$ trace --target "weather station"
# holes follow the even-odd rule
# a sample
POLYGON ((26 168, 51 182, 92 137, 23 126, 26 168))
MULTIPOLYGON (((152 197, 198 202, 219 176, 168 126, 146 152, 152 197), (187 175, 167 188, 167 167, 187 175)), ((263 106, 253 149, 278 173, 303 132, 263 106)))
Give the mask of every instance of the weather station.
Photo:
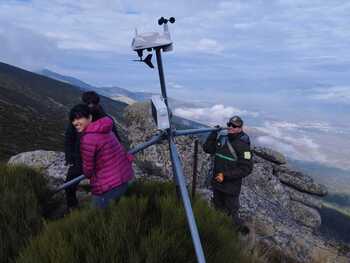
MULTIPOLYGON (((206 262, 204 253, 199 234, 190 199, 185 180, 181 159, 175 143, 175 137, 207 133, 213 131, 219 131, 224 128, 206 128, 198 129, 176 130, 172 122, 172 117, 171 110, 168 104, 168 100, 164 72, 162 62, 162 52, 168 52, 173 50, 173 44, 169 30, 168 23, 175 24, 175 18, 166 18, 162 17, 158 20, 158 24, 163 27, 163 33, 155 32, 145 33, 139 34, 135 29, 135 36, 132 41, 131 47, 137 54, 140 59, 135 61, 144 62, 149 68, 154 68, 152 61, 152 52, 156 52, 157 65, 161 91, 161 95, 156 95, 151 98, 151 105, 152 115, 159 131, 149 140, 137 146, 129 151, 130 154, 135 154, 153 145, 165 140, 168 140, 169 149, 174 177, 175 182, 184 207, 188 224, 196 254, 197 262, 202 263, 206 262), (147 56, 143 60, 144 52, 148 52, 147 56)), ((56 188, 57 192, 76 184, 86 177, 82 175, 56 188)))

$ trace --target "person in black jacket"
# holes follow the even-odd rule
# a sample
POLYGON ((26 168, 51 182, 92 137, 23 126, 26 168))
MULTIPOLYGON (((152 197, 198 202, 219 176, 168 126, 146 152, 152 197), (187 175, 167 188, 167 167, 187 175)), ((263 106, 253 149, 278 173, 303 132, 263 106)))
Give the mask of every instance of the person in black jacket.
MULTIPOLYGON (((82 169, 82 162, 80 154, 80 135, 72 124, 70 121, 66 129, 65 136, 64 147, 65 145, 65 159, 66 163, 69 167, 66 179, 66 183, 67 182, 83 174, 82 169)), ((89 106, 92 116, 92 121, 95 121, 106 116, 108 116, 105 112, 100 104, 100 100, 99 96, 96 92, 92 91, 87 91, 82 94, 82 101, 89 106)), ((74 208, 78 206, 78 201, 76 196, 77 184, 76 184, 64 190, 66 191, 66 199, 68 211, 72 210, 74 208)), ((112 131, 120 143, 120 136, 118 135, 115 123, 113 121, 113 126, 112 131)))
POLYGON ((242 226, 242 223, 238 216, 239 204, 239 197, 241 189, 242 179, 250 174, 253 167, 252 156, 250 148, 250 140, 248 135, 243 132, 243 120, 238 116, 233 116, 227 124, 228 128, 228 133, 226 134, 218 133, 218 131, 214 131, 210 133, 203 146, 204 152, 215 155, 213 171, 211 182, 213 190, 213 201, 215 208, 223 211, 232 217, 234 222, 238 227, 242 226))

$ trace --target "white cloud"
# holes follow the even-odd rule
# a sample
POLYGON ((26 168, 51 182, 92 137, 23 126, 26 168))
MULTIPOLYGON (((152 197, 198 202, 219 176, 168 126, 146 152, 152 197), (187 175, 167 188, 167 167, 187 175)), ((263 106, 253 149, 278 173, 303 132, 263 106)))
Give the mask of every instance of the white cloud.
POLYGON ((220 45, 217 40, 206 38, 202 38, 204 39, 200 39, 198 43, 197 42, 195 48, 196 48, 201 51, 207 53, 213 53, 213 54, 217 53, 221 53, 224 49, 224 48, 221 43, 220 45))
POLYGON ((27 29, 17 27, 9 23, 3 21, 0 26, 0 41, 1 45, 0 52, 0 61, 30 69, 40 69, 49 66, 55 56, 59 56, 59 51, 55 42, 44 36, 27 29))
POLYGON ((317 162, 325 165, 332 166, 344 169, 350 167, 349 161, 344 158, 342 151, 338 151, 335 149, 333 144, 328 145, 326 142, 332 141, 336 133, 320 135, 318 131, 329 131, 326 123, 309 122, 299 123, 276 122, 278 121, 270 122, 266 121, 263 126, 253 127, 262 132, 263 135, 257 136, 256 143, 266 146, 281 152, 290 158, 298 160, 313 162, 317 162))
POLYGON ((332 86, 334 87, 324 88, 313 89, 314 94, 309 96, 313 99, 318 100, 335 103, 343 103, 350 104, 350 86, 332 86))
POLYGON ((184 87, 183 85, 170 81, 167 82, 167 87, 171 88, 172 89, 183 89, 184 87))
POLYGON ((215 125, 219 124, 221 125, 225 125, 229 118, 234 115, 247 116, 257 117, 259 114, 255 112, 251 112, 233 107, 229 106, 227 107, 221 104, 218 104, 211 107, 195 108, 177 108, 174 110, 174 114, 181 117, 207 124, 211 125, 215 125))

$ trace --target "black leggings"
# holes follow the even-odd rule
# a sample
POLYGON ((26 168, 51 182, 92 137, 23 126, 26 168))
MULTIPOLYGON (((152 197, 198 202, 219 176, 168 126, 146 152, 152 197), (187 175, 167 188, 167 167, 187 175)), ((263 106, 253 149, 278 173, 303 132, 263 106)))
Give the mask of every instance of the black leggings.
MULTIPOLYGON (((78 201, 76 195, 76 194, 78 183, 77 183, 65 189, 66 194, 66 198, 67 206, 70 207, 75 207, 78 205, 78 201)), ((81 167, 81 165, 72 165, 74 166, 70 166, 67 174, 66 181, 67 182, 83 174, 81 167)))

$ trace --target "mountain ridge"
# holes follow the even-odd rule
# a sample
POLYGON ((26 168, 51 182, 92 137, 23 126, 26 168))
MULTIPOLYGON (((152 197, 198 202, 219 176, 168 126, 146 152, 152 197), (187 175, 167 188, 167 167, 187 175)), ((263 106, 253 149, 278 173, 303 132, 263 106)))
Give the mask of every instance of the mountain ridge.
MULTIPOLYGON (((0 62, 0 160, 5 160, 17 153, 27 151, 38 149, 53 150, 63 150, 63 139, 65 127, 68 121, 68 112, 70 108, 81 101, 82 89, 65 82, 59 81, 25 70, 0 62)), ((116 118, 118 122, 124 122, 121 113, 127 104, 115 101, 107 97, 101 96, 101 102, 107 112, 116 118)))

